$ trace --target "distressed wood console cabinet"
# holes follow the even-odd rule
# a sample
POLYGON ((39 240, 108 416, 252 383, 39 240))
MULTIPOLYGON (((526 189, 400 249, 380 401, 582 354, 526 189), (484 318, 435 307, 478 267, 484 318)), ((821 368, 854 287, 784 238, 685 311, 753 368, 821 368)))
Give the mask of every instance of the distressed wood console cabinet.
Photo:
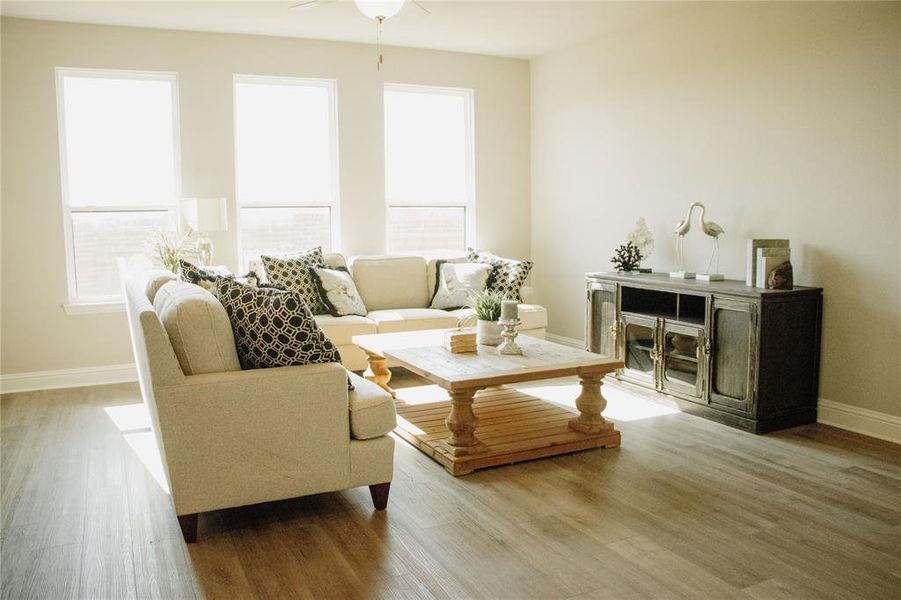
POLYGON ((821 321, 822 289, 796 286, 793 290, 768 290, 746 286, 742 281, 707 282, 671 279, 667 274, 588 273, 587 284, 586 346, 589 351, 624 361, 624 367, 613 375, 616 379, 667 394, 676 400, 683 410, 752 432, 762 433, 816 421, 821 321))

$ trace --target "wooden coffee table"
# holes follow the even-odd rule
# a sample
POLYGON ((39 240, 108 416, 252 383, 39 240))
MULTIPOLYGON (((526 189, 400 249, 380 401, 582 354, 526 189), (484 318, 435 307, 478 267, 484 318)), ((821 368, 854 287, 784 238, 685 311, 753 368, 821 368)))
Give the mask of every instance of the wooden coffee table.
POLYGON ((468 474, 477 469, 593 448, 620 446, 620 432, 601 415, 607 404, 601 392, 602 376, 624 366, 622 362, 558 344, 521 335, 516 340, 523 350, 523 355, 501 355, 495 347, 478 345, 478 353, 454 354, 442 347, 445 330, 354 336, 352 341, 368 353, 370 368, 366 376, 397 397, 389 385, 391 376, 387 361, 412 371, 447 391, 450 400, 443 398, 424 404, 408 404, 398 399, 399 424, 396 433, 435 459, 454 475, 468 474), (579 376, 581 391, 576 400, 577 416, 564 408, 510 388, 498 387, 507 384, 560 377, 579 376))

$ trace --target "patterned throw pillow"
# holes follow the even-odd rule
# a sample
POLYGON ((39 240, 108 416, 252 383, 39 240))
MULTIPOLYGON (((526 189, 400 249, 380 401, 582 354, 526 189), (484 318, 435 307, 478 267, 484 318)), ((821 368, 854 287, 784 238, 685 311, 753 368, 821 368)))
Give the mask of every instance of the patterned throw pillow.
POLYGON ((474 293, 482 292, 486 289, 488 279, 492 271, 491 265, 482 263, 453 263, 439 260, 436 265, 438 275, 436 281, 436 290, 430 305, 432 309, 453 310, 460 309, 469 303, 474 293))
POLYGON ((467 248, 467 256, 471 262, 488 264, 492 266, 492 271, 487 284, 487 289, 498 292, 507 299, 522 302, 520 291, 533 266, 532 261, 520 261, 498 257, 488 252, 467 248))
POLYGON ((220 266, 203 266, 197 265, 183 259, 179 259, 179 270, 178 275, 181 280, 190 283, 201 286, 215 295, 218 295, 217 281, 220 277, 227 278, 234 278, 234 274, 229 271, 226 267, 220 266))
POLYGON ((321 300, 317 288, 316 283, 307 268, 324 266, 321 246, 300 253, 283 256, 261 256, 266 275, 270 283, 280 285, 291 291, 299 293, 313 314, 326 314, 328 310, 321 300))
MULTIPOLYGON (((221 278, 218 282, 219 298, 229 317, 233 328, 238 356, 242 369, 268 368, 295 365, 341 362, 340 354, 335 346, 320 329, 299 293, 268 288, 262 288, 239 283, 233 280, 221 278)), ((348 378, 348 390, 353 388, 348 378)))
POLYGON ((368 311, 361 297, 349 272, 343 267, 332 268, 328 267, 309 267, 310 272, 316 283, 320 298, 332 316, 337 317, 351 315, 366 316, 368 311))

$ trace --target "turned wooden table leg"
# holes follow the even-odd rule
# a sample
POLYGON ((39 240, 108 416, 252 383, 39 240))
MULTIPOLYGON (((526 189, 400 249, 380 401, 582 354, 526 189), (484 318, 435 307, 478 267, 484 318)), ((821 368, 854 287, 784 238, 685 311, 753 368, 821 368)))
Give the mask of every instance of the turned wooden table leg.
POLYGON ((386 360, 384 357, 370 353, 368 353, 368 359, 369 367, 364 374, 365 378, 377 384, 394 398, 396 397, 396 391, 391 388, 388 384, 391 378, 391 372, 386 365, 386 360))
POLYGON ((477 420, 472 408, 474 396, 477 390, 473 389, 450 391, 451 401, 451 411, 445 422, 450 434, 446 442, 454 456, 459 456, 481 452, 487 448, 481 443, 475 435, 475 431, 477 420))
POLYGON ((585 433, 595 433, 613 430, 613 424, 605 419, 601 413, 605 410, 607 403, 601 392, 602 374, 592 373, 580 375, 581 392, 576 401, 576 406, 580 412, 579 416, 570 420, 568 425, 571 429, 585 433))

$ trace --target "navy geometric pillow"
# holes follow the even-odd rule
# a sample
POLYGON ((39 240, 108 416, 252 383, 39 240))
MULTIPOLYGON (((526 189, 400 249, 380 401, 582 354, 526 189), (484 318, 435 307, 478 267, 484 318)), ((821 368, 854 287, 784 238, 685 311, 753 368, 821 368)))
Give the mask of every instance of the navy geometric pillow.
POLYGON ((216 282, 220 277, 229 278, 234 278, 234 276, 226 267, 203 266, 197 265, 183 259, 179 259, 179 264, 178 275, 181 280, 190 283, 201 286, 215 295, 218 293, 216 282))
MULTIPOLYGON (((334 344, 319 327, 301 295, 292 291, 256 287, 240 283, 230 279, 220 278, 218 282, 219 299, 225 308, 233 328, 238 356, 243 369, 268 368, 295 365, 341 362, 340 354, 334 344)), ((354 389, 348 378, 348 389, 354 389)))
POLYGON ((467 255, 470 262, 489 264, 493 267, 486 286, 488 290, 499 292, 506 299, 522 302, 521 289, 533 266, 532 261, 521 261, 499 257, 489 252, 468 248, 467 255))
POLYGON ((308 271, 308 267, 320 267, 324 265, 321 247, 317 247, 306 251, 285 256, 273 256, 263 255, 261 258, 267 277, 271 283, 281 285, 290 290, 300 293, 304 301, 308 306, 313 314, 328 314, 328 309, 321 300, 314 280, 308 271))

